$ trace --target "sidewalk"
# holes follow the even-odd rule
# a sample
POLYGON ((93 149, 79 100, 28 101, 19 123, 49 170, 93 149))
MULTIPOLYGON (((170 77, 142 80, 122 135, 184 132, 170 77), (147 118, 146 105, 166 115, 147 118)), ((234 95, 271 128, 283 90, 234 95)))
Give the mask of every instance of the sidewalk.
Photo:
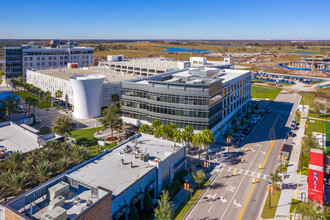
POLYGON ((283 180, 282 185, 282 190, 275 215, 275 219, 288 219, 290 211, 291 200, 294 198, 295 199, 301 200, 301 194, 303 191, 307 197, 307 177, 302 175, 301 175, 299 179, 299 175, 297 172, 300 154, 301 149, 301 145, 300 141, 304 135, 305 126, 307 118, 308 112, 308 106, 305 106, 304 110, 301 114, 300 126, 299 130, 295 131, 296 135, 293 140, 293 147, 287 171, 283 180), (297 192, 297 187, 298 189, 298 195, 297 192))

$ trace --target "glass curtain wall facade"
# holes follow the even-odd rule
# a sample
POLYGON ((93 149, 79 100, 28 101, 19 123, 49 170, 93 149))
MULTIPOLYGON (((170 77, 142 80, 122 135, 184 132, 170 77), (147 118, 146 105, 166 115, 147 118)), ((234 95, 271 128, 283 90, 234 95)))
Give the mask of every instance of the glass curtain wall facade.
POLYGON ((6 78, 10 78, 9 79, 13 78, 17 78, 20 76, 22 76, 22 50, 21 46, 6 46, 5 49, 5 60, 6 64, 5 69, 6 78))

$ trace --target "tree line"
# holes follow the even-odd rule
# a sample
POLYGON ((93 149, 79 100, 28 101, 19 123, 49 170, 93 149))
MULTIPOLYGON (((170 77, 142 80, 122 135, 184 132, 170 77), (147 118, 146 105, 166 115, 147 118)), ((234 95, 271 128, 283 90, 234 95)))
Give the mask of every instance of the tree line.
POLYGON ((139 128, 139 132, 148 134, 152 134, 159 138, 163 138, 172 141, 180 143, 185 143, 189 152, 193 148, 197 148, 200 161, 200 155, 201 149, 205 149, 207 154, 205 159, 208 159, 208 153, 209 147, 214 144, 214 137, 212 131, 208 129, 205 129, 200 132, 195 132, 191 126, 187 126, 183 129, 178 128, 174 123, 170 123, 166 126, 162 124, 158 120, 154 120, 151 125, 145 124, 139 128))

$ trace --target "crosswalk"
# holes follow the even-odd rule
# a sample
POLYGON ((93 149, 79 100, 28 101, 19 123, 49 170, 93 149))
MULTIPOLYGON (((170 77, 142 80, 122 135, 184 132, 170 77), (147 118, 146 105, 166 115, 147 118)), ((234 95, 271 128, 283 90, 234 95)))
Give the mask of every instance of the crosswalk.
POLYGON ((257 172, 255 172, 247 170, 237 168, 226 166, 227 167, 221 166, 220 165, 220 169, 222 169, 229 172, 234 173, 235 170, 235 175, 242 175, 249 176, 253 178, 256 178, 266 180, 270 180, 270 176, 268 175, 257 172))

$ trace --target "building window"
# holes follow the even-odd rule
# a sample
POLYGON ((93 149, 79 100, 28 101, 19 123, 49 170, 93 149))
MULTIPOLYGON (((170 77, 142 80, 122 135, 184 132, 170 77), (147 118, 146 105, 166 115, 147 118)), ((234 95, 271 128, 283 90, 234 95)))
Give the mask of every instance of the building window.
POLYGON ((53 65, 56 65, 56 62, 54 60, 53 65))
POLYGON ((45 62, 42 62, 42 66, 46 65, 45 64, 45 62))
POLYGON ((37 61, 40 61, 40 57, 37 57, 37 61))
POLYGON ((49 61, 49 65, 52 65, 52 63, 53 62, 49 61))
POLYGON ((48 57, 50 61, 51 59, 52 61, 52 57, 48 57))
POLYGON ((56 57, 54 55, 53 60, 56 60, 56 57))
POLYGON ((37 62, 37 66, 40 66, 40 62, 37 62))
POLYGON ((24 61, 28 61, 28 58, 26 57, 24 57, 24 61))
POLYGON ((40 58, 43 60, 45 60, 45 57, 40 58))
POLYGON ((33 61, 33 57, 29 57, 29 60, 32 61, 33 61))
POLYGON ((30 67, 34 66, 33 65, 33 63, 30 63, 30 67))

